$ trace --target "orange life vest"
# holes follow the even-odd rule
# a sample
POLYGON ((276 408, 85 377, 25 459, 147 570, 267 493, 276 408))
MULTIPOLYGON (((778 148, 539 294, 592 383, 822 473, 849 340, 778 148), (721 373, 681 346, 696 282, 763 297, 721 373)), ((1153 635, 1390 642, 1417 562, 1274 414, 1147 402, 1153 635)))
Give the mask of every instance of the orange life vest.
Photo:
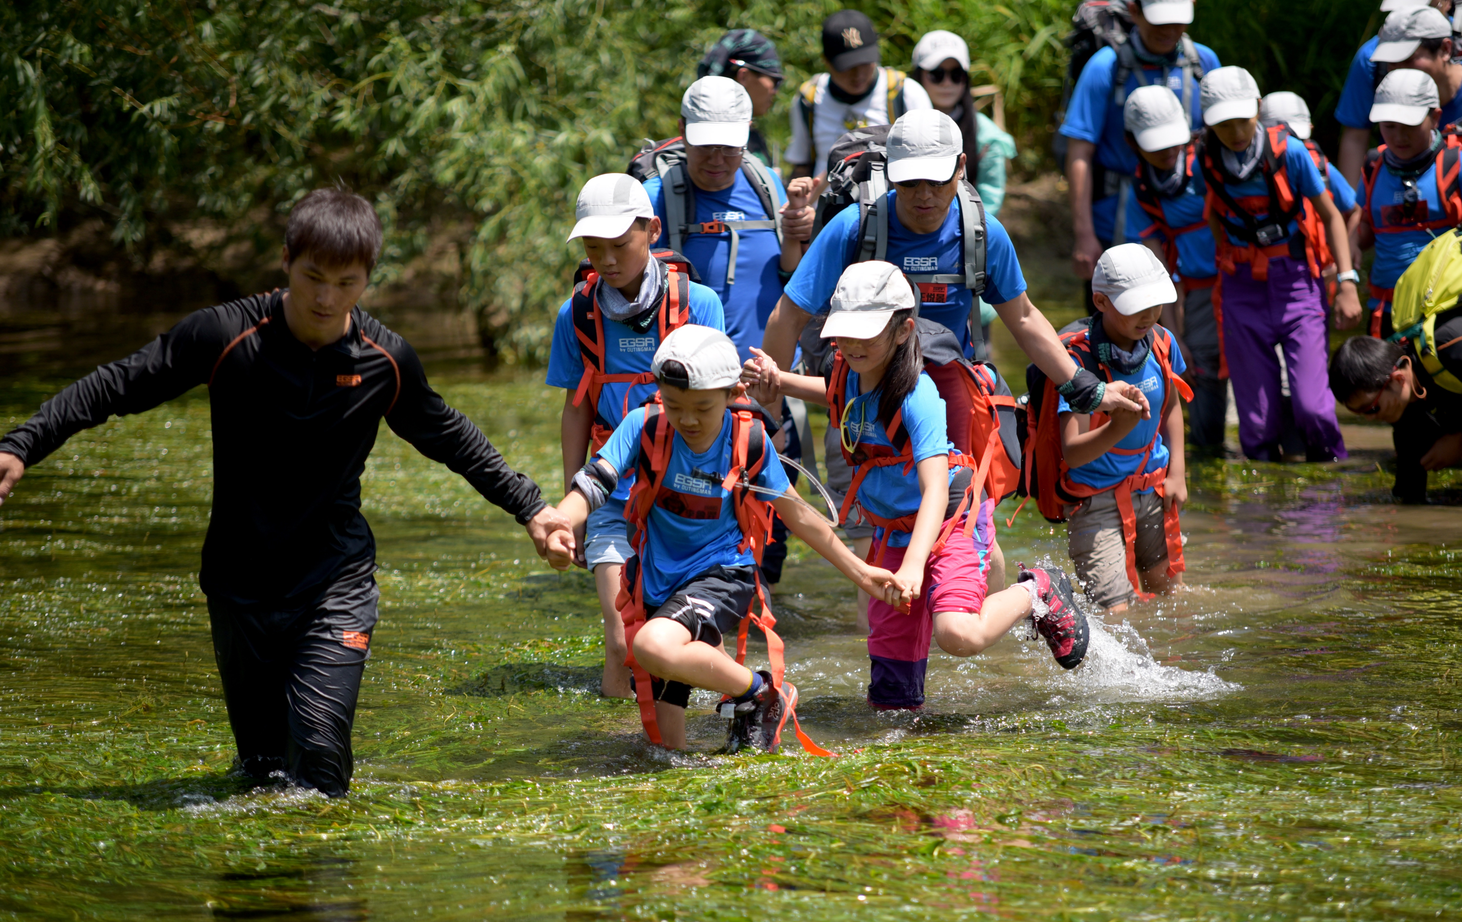
MULTIPOLYGON (((767 435, 764 423, 750 406, 732 405, 732 465, 721 486, 731 494, 734 514, 743 536, 738 548, 760 564, 766 544, 771 541, 773 508, 771 502, 754 494, 749 486, 761 472, 766 456, 767 435)), ((651 512, 666 492, 663 482, 673 451, 675 433, 657 397, 645 405, 646 416, 640 439, 635 481, 626 505, 626 519, 631 527, 632 543, 639 558, 643 563, 651 512)), ((651 677, 633 656, 633 639, 647 619, 640 568, 624 566, 616 605, 624 625, 628 652, 626 663, 635 677, 636 696, 646 734, 654 744, 663 745, 656 715, 651 677)), ((749 627, 754 624, 765 636, 773 686, 779 694, 785 674, 785 645, 774 629, 776 623, 757 574, 756 579, 756 601, 741 619, 737 637, 736 663, 744 665, 749 627)), ((797 738, 807 752, 823 757, 834 754, 818 746, 801 730, 794 708, 790 714, 797 738)))

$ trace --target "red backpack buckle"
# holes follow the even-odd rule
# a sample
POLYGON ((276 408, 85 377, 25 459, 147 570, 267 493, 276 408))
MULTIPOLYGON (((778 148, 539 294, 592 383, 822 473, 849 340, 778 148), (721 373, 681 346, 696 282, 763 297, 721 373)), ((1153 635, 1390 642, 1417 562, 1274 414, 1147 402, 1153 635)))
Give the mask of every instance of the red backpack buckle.
POLYGON ((716 220, 708 222, 704 222, 699 225, 699 233, 708 234, 719 234, 727 232, 728 228, 725 222, 720 220, 716 220))

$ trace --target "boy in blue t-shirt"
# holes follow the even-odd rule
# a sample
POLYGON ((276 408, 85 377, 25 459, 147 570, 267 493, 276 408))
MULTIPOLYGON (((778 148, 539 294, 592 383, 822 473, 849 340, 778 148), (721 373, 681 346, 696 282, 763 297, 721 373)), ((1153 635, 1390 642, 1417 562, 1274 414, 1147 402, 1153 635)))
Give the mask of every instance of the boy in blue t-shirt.
MULTIPOLYGON (((780 643, 768 642, 772 670, 753 672, 726 654, 722 638, 736 635, 757 594, 756 549, 771 531, 767 501, 794 532, 865 591, 878 598, 898 599, 904 592, 891 573, 864 563, 845 547, 828 524, 794 494, 766 430, 732 410, 744 394, 739 353, 725 333, 691 324, 668 335, 656 354, 652 368, 663 404, 633 410, 577 474, 559 508, 577 529, 617 491, 620 479, 638 470, 658 472, 658 483, 637 482, 628 512, 640 530, 635 538, 638 558, 627 567, 624 616, 631 629, 633 657, 652 679, 650 691, 637 687, 649 738, 672 749, 685 747, 685 710, 692 686, 721 692, 731 699, 730 752, 753 746, 775 751, 786 719, 795 711, 797 689, 780 678, 780 643), (746 445, 744 461, 738 461, 738 445, 746 445)), ((566 569, 575 554, 571 536, 562 531, 548 546, 550 564, 566 569)))
MULTIPOLYGON (((723 329, 722 305, 712 290, 689 280, 683 266, 651 256, 651 244, 662 232, 643 186, 626 174, 604 174, 586 182, 576 203, 577 223, 569 239, 581 239, 592 273, 560 309, 555 324, 546 382, 567 390, 561 424, 565 487, 591 450, 597 450, 626 414, 655 394, 649 367, 655 350, 668 332, 688 322, 723 329)), ((605 624, 605 665, 601 692, 606 696, 628 698, 631 693, 623 630, 615 603, 623 563, 632 554, 623 511, 630 485, 628 480, 588 521, 581 562, 593 573, 605 624)))
POLYGON ((1080 581, 1091 600, 1109 611, 1124 611, 1131 597, 1168 591, 1181 584, 1182 546, 1178 514, 1187 499, 1183 415, 1174 389, 1188 396, 1179 377, 1187 367, 1169 332, 1157 323, 1165 305, 1176 301, 1176 291, 1167 268, 1147 247, 1129 242, 1107 250, 1098 261, 1092 282, 1098 314, 1090 319, 1088 331, 1071 341, 1071 356, 1087 368, 1098 367, 1114 381, 1133 384, 1143 392, 1152 411, 1147 415, 1119 409, 1094 426, 1092 415, 1075 413, 1063 396, 1057 406, 1063 460, 1062 495, 1075 504, 1068 517, 1069 548, 1080 581))

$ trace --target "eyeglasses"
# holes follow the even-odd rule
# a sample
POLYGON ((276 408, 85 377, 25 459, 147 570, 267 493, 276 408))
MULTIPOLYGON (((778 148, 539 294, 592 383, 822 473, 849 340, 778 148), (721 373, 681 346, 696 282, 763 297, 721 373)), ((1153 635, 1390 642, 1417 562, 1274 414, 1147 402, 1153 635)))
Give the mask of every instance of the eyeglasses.
POLYGON ((726 159, 740 158, 746 151, 746 146, 734 147, 718 145, 687 145, 687 149, 693 149, 709 157, 721 156, 726 159))
POLYGON ((938 181, 926 179, 921 179, 897 182, 894 184, 898 189, 911 192, 917 190, 922 184, 927 184, 934 189, 938 190, 946 187, 953 182, 955 177, 951 176, 948 180, 938 181))
POLYGON ((951 82, 957 84, 967 82, 967 73, 961 68, 956 67, 947 69, 942 68, 925 71, 930 81, 936 84, 942 84, 947 79, 951 82))

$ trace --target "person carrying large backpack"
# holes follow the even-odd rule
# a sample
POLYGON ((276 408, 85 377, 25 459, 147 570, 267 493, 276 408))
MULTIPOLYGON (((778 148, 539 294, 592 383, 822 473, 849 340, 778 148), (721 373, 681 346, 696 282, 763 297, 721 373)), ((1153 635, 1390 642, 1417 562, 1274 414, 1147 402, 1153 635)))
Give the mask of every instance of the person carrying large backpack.
POLYGON ((1206 211, 1216 240, 1219 280, 1214 296, 1222 317, 1223 348, 1239 415, 1240 444, 1246 458, 1281 461, 1280 439, 1285 421, 1276 344, 1284 351, 1295 421, 1304 439, 1309 460, 1330 460, 1347 456, 1336 418, 1334 400, 1325 384, 1326 310, 1321 289, 1322 269, 1333 260, 1338 266, 1338 290, 1334 305, 1336 327, 1354 326, 1361 313, 1346 227, 1307 148, 1282 127, 1263 129, 1258 125, 1260 90, 1250 74, 1240 67, 1224 67, 1206 74, 1202 83, 1203 118, 1209 127, 1200 147, 1199 161, 1207 192, 1206 211))
POLYGON ((1369 275, 1370 292, 1367 331, 1373 337, 1388 338, 1394 332, 1392 314, 1393 292, 1399 278, 1439 233, 1462 224, 1462 184, 1459 180, 1459 148, 1437 129, 1440 116, 1437 91, 1433 80, 1420 70, 1403 69, 1388 73, 1377 90, 1369 117, 1378 122, 1384 142, 1364 169, 1359 189, 1364 209, 1355 239, 1362 249, 1376 249, 1369 275))
POLYGON ((808 79, 799 89, 791 114, 791 138, 784 157, 793 168, 792 177, 819 176, 833 143, 850 129, 891 124, 906 112, 932 107, 924 88, 893 67, 880 67, 879 36, 865 13, 845 9, 826 18, 822 30, 823 55, 830 71, 808 79))
POLYGON ((1123 113, 1126 97, 1140 85, 1167 85, 1178 97, 1194 131, 1201 126, 1199 84, 1204 74, 1220 66, 1217 55, 1210 48, 1193 42, 1185 33, 1194 13, 1192 0, 1127 0, 1127 11, 1134 29, 1117 46, 1104 48, 1094 53, 1080 74, 1058 133, 1067 140, 1066 165, 1075 242, 1072 271, 1087 287, 1088 311, 1095 310, 1090 297, 1090 278, 1096 261, 1105 249, 1126 239, 1124 201, 1139 158, 1125 143, 1123 113))
MULTIPOLYGON (((595 176, 582 187, 576 203, 576 223, 569 240, 581 239, 586 258, 572 294, 557 312, 545 383, 566 390, 561 426, 564 481, 567 485, 591 451, 597 451, 628 413, 655 394, 650 361, 665 336, 687 323, 724 328, 722 304, 714 292, 694 280, 694 269, 681 254, 651 248, 662 229, 642 184, 627 174, 595 176)), ((593 573, 605 626, 605 660, 602 693, 610 697, 631 697, 622 622, 616 604, 622 566, 633 553, 625 518, 625 506, 633 480, 629 477, 588 520, 586 538, 578 544, 584 565, 593 573)))

